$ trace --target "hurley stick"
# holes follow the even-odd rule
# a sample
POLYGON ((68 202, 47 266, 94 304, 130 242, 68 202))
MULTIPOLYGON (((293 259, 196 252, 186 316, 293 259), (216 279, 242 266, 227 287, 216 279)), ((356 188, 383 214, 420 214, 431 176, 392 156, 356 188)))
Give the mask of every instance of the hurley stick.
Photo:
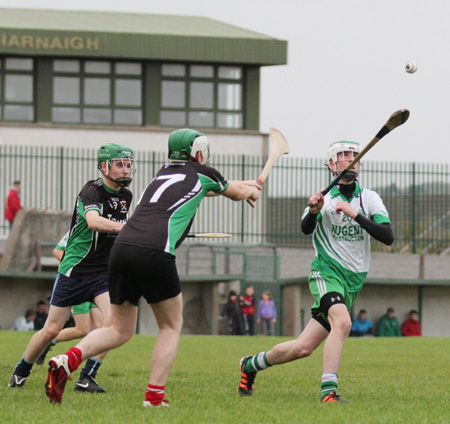
POLYGON ((338 184, 338 183, 347 172, 353 168, 355 164, 359 162, 366 153, 380 140, 391 131, 404 123, 408 120, 410 113, 407 109, 403 109, 397 111, 392 114, 386 123, 377 134, 366 146, 345 169, 332 181, 326 189, 322 191, 322 194, 325 195, 335 186, 338 184))
MULTIPOLYGON (((275 128, 271 127, 270 129, 270 133, 272 140, 272 144, 270 152, 268 158, 264 167, 257 181, 257 182, 261 187, 265 181, 271 170, 280 156, 284 155, 289 153, 289 146, 285 137, 280 131, 275 128)), ((255 207, 255 204, 253 200, 247 198, 247 202, 253 207, 255 207)))

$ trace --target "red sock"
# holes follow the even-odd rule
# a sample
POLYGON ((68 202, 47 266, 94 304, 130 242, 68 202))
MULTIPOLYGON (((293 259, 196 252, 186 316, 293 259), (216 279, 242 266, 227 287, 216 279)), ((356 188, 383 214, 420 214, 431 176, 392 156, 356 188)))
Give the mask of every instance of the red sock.
POLYGON ((82 362, 82 354, 81 350, 75 347, 71 347, 65 354, 68 355, 68 365, 70 372, 72 372, 76 370, 82 362))
POLYGON ((163 400, 165 395, 164 391, 165 389, 165 385, 161 386, 154 385, 148 384, 148 386, 146 390, 145 401, 150 402, 152 405, 157 406, 161 404, 163 400))

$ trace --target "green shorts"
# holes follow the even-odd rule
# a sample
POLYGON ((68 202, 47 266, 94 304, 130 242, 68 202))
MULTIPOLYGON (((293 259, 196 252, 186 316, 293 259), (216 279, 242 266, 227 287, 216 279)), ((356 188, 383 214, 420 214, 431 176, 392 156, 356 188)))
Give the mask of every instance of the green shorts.
POLYGON ((72 312, 74 315, 83 314, 88 314, 90 313, 90 309, 93 308, 97 307, 95 303, 89 301, 72 307, 72 312))
POLYGON ((343 297, 346 306, 349 311, 351 309, 357 297, 358 292, 348 292, 346 281, 335 275, 326 274, 320 273, 320 271, 313 270, 308 278, 309 288, 311 293, 316 300, 311 309, 312 314, 320 314, 328 323, 327 314, 323 313, 320 307, 321 298, 327 293, 334 292, 340 293, 343 297))

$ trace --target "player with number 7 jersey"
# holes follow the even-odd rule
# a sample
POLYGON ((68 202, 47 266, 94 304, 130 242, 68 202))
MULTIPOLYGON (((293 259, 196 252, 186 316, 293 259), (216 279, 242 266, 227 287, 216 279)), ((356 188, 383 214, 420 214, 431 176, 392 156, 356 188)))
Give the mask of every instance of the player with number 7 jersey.
MULTIPOLYGON (((143 403, 144 407, 170 406, 165 396, 165 385, 174 362, 178 347, 183 320, 182 313, 183 308, 181 288, 175 260, 175 249, 182 243, 190 228, 200 202, 206 196, 222 195, 234 201, 258 200, 261 188, 256 181, 228 181, 215 169, 206 165, 209 158, 209 143, 203 133, 190 129, 181 129, 171 133, 169 137, 169 163, 163 166, 143 193, 133 215, 123 228, 112 249, 109 264, 109 289, 111 301, 112 325, 107 329, 94 330, 75 347, 66 352, 69 372, 73 372, 84 359, 100 352, 118 347, 130 339, 135 333, 139 300, 143 296, 153 310, 159 329, 158 336, 152 355, 150 376, 143 403)), ((57 370, 49 370, 58 378, 57 370)), ((62 401, 62 393, 56 401, 62 401)))
POLYGON ((159 249, 174 255, 175 249, 184 239, 189 231, 194 217, 201 200, 210 192, 221 194, 228 188, 229 184, 217 170, 209 166, 203 165, 197 162, 182 162, 176 161, 163 166, 141 197, 135 211, 128 224, 116 242, 122 244, 132 244, 138 246, 159 249))

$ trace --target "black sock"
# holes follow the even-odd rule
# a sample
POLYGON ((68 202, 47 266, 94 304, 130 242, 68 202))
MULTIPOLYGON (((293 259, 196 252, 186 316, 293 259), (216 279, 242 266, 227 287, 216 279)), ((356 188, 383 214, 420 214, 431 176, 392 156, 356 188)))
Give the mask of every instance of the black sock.
POLYGON ((80 374, 80 379, 83 379, 89 377, 95 378, 97 374, 97 372, 102 362, 101 360, 94 358, 89 358, 86 362, 86 364, 80 374))
POLYGON ((23 356, 22 358, 16 366, 15 371, 14 369, 14 374, 18 375, 22 377, 28 377, 31 373, 34 362, 30 362, 26 360, 23 356))

